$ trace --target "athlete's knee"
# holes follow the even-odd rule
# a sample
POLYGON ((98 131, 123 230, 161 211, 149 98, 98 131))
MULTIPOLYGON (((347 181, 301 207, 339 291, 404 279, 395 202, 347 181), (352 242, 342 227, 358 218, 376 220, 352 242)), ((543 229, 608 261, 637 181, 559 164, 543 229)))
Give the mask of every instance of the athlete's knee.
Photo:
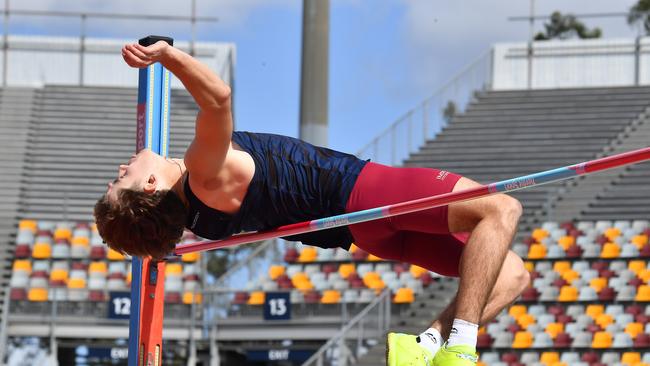
POLYGON ((515 229, 523 212, 523 208, 519 200, 507 195, 500 194, 495 196, 492 202, 490 214, 499 220, 501 224, 509 228, 515 229))
POLYGON ((510 252, 509 256, 513 259, 507 262, 510 268, 507 269, 510 274, 509 278, 510 276, 512 282, 510 288, 511 288, 513 300, 521 294, 530 284, 531 279, 530 274, 526 268, 522 259, 518 256, 510 252))

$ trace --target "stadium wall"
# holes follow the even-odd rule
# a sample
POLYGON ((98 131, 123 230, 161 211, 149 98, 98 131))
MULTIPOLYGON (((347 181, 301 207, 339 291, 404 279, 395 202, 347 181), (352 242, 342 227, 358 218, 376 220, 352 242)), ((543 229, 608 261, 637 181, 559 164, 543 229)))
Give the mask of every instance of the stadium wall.
MULTIPOLYGON (((136 40, 87 38, 82 43, 78 38, 70 37, 22 36, 10 35, 7 42, 7 56, 4 55, 4 45, 0 39, 1 48, 0 69, 4 69, 4 62, 7 61, 6 86, 40 87, 46 84, 95 86, 128 87, 137 87, 138 77, 137 70, 125 66, 121 57, 120 49, 125 44, 136 40)), ((197 42, 195 46, 196 57, 217 72, 231 86, 233 78, 232 72, 235 61, 235 45, 231 43, 197 42)), ((184 50, 189 50, 189 42, 178 41, 175 46, 184 50)), ((181 82, 174 78, 172 84, 172 88, 182 88, 181 82)), ((3 73, 0 73, 0 82, 5 82, 3 73)))

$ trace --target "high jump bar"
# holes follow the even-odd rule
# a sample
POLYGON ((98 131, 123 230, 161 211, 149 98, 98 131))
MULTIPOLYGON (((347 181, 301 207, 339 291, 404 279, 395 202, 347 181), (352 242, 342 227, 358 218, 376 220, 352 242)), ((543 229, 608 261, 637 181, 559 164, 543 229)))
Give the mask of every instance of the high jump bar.
POLYGON ((174 251, 174 255, 211 250, 280 237, 306 233, 338 227, 405 214, 487 196, 498 193, 515 191, 615 168, 650 160, 650 146, 640 149, 601 158, 581 163, 522 176, 472 188, 414 200, 314 220, 291 224, 268 230, 234 235, 225 239, 182 244, 177 245, 174 251))

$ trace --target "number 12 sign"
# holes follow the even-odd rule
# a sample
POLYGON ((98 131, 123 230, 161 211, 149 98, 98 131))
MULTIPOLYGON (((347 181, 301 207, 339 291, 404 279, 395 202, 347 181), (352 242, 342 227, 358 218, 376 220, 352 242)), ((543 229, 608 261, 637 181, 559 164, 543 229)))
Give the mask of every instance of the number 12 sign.
POLYGON ((264 320, 287 320, 291 319, 291 311, 290 294, 287 292, 267 292, 265 297, 264 310, 264 320))
POLYGON ((108 304, 108 318, 113 319, 129 319, 130 313, 131 301, 131 297, 129 292, 110 292, 110 300, 108 304))

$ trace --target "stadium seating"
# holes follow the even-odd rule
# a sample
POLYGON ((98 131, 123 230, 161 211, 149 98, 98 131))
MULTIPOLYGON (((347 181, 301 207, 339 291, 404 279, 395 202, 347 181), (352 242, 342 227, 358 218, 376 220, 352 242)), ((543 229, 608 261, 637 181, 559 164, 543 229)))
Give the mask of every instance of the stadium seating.
POLYGON ((482 328, 479 343, 482 365, 536 365, 540 364, 593 365, 642 365, 650 362, 650 303, 648 239, 650 224, 649 220, 619 221, 600 221, 563 222, 546 222, 532 230, 522 242, 513 247, 527 260, 526 266, 531 273, 531 286, 517 302, 499 315, 494 321, 482 328), (637 255, 623 256, 624 250, 617 252, 616 248, 635 248, 637 255), (547 249, 546 255, 540 255, 539 246, 547 249), (548 255, 555 246, 561 249, 555 251, 558 255, 548 255), (573 247, 581 249, 572 255, 568 254, 573 247))
MULTIPOLYGON (((24 220, 19 223, 17 238, 17 248, 23 248, 17 254, 13 263, 10 284, 11 313, 20 314, 34 310, 26 303, 44 303, 53 301, 68 302, 91 302, 95 303, 107 301, 109 293, 115 291, 129 291, 131 278, 130 258, 105 247, 94 226, 85 222, 64 222, 54 223, 47 221, 24 220)), ((196 267, 199 255, 185 256, 180 260, 167 263, 165 288, 167 303, 172 304, 188 305, 201 302, 200 285, 200 277, 196 267)), ((198 238, 186 232, 184 240, 193 241, 198 238)))

